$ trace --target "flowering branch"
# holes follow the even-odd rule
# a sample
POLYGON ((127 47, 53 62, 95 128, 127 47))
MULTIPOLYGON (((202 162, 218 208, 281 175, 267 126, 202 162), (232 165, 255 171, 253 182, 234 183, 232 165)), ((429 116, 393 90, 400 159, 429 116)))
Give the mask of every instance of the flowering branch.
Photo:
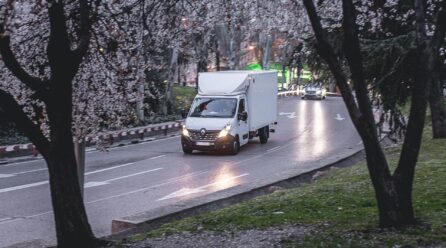
POLYGON ((37 93, 37 98, 41 99, 41 100, 45 101, 48 89, 48 82, 44 81, 37 77, 32 76, 24 70, 17 60, 13 53, 11 49, 10 42, 10 37, 6 33, 3 24, 0 24, 0 53, 6 66, 18 79, 37 93))

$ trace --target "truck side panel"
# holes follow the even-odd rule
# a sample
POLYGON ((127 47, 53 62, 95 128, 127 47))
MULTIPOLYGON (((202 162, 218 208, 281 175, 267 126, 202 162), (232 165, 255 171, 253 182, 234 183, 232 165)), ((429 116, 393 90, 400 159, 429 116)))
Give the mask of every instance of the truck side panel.
POLYGON ((250 76, 254 78, 254 81, 250 83, 247 94, 248 106, 248 116, 250 124, 250 131, 253 131, 277 121, 277 72, 270 72, 266 73, 257 73, 250 76))

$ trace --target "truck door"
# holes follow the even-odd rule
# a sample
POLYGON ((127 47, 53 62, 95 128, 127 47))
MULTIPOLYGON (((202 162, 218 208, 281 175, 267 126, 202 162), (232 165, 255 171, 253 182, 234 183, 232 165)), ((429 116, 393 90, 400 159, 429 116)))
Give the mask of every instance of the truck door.
MULTIPOLYGON (((248 114, 248 118, 244 121, 237 117, 238 119, 238 127, 239 133, 238 131, 240 141, 240 145, 244 145, 244 144, 248 143, 249 137, 249 126, 248 122, 249 118, 249 112, 248 114)), ((242 99, 239 99, 238 109, 237 116, 242 113, 246 111, 247 113, 246 102, 245 104, 245 99, 241 98, 242 99)))

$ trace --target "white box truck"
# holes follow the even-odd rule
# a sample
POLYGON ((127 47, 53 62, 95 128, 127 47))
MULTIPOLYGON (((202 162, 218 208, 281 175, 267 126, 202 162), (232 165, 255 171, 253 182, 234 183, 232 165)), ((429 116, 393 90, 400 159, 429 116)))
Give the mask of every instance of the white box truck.
POLYGON ((206 151, 210 150, 225 151, 231 154, 237 154, 241 146, 247 144, 250 139, 258 136, 262 145, 268 141, 270 129, 269 125, 277 122, 277 72, 271 71, 224 71, 220 72, 212 72, 200 73, 198 79, 199 84, 198 93, 193 102, 182 129, 181 142, 184 153, 189 154, 196 150, 206 151))

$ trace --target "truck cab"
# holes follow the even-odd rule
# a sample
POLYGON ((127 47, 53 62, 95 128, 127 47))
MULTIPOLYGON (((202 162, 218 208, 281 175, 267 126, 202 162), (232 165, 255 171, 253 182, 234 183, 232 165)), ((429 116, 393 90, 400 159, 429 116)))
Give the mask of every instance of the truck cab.
MULTIPOLYGON (((276 121, 277 116, 277 104, 269 103, 271 110, 265 109, 263 105, 268 104, 272 98, 256 99, 262 94, 258 93, 256 97, 251 95, 256 92, 256 87, 270 95, 274 94, 272 101, 277 101, 277 89, 271 93, 269 89, 260 87, 261 80, 258 80, 258 86, 254 86, 255 79, 247 72, 221 72, 217 73, 212 73, 200 74, 199 79, 201 86, 199 89, 199 93, 195 98, 189 111, 181 132, 181 144, 184 153, 189 154, 194 150, 209 151, 225 151, 231 154, 237 154, 241 146, 247 144, 249 140, 258 136, 262 144, 266 143, 269 137, 269 124, 276 121), (261 127, 257 126, 262 121, 261 127), (227 80, 231 80, 230 84, 227 80)), ((274 80, 270 84, 275 86, 274 80)))

